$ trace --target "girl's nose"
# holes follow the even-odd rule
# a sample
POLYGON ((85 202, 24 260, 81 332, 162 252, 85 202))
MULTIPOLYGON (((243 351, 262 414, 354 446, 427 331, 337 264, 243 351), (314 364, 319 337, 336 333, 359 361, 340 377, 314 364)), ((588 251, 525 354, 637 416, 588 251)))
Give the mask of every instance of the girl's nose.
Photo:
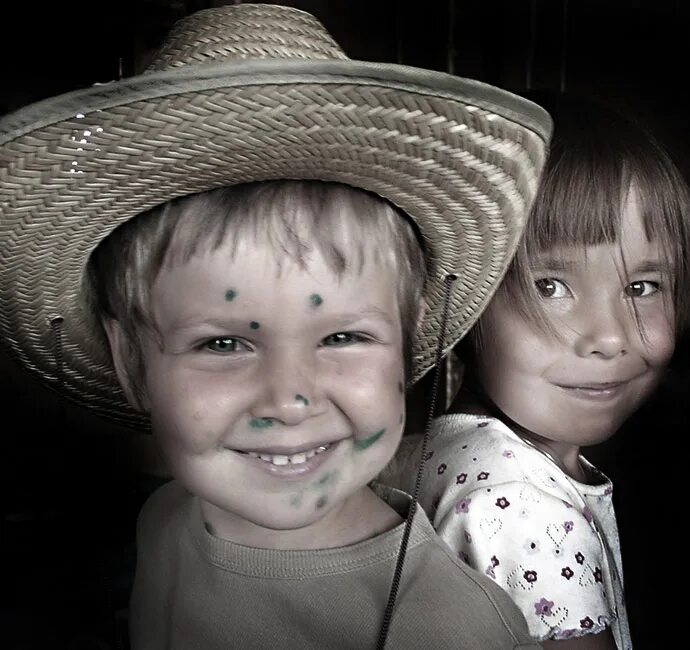
POLYGON ((629 327, 634 324, 634 318, 626 304, 603 304, 597 300, 597 304, 584 305, 582 309, 583 313, 579 321, 579 327, 576 328, 577 336, 575 347, 577 355, 584 357, 593 355, 608 359, 626 354, 630 343, 628 335, 629 327))
POLYGON ((296 425, 308 418, 323 412, 324 402, 320 391, 321 387, 318 378, 316 361, 312 355, 289 350, 269 353, 263 368, 262 387, 251 410, 252 417, 260 421, 277 421, 287 425, 296 425))

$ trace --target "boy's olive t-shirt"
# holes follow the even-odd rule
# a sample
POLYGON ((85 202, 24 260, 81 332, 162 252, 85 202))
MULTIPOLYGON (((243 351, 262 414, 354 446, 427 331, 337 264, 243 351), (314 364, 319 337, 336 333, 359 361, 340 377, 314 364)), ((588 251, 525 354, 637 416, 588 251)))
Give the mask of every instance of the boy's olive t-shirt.
MULTIPOLYGON (((132 650, 172 650, 245 648, 300 649, 375 648, 404 525, 371 539, 343 548, 302 551, 258 549, 227 542, 209 533, 204 525, 198 500, 173 481, 158 489, 144 505, 138 523, 138 563, 131 605, 130 625, 132 650)), ((386 647, 391 649, 458 648, 489 650, 541 647, 531 640, 523 616, 502 589, 458 559, 435 533, 423 511, 419 508, 414 518, 403 575, 386 647)), ((381 495, 404 517, 409 506, 409 496, 380 487, 381 495)))

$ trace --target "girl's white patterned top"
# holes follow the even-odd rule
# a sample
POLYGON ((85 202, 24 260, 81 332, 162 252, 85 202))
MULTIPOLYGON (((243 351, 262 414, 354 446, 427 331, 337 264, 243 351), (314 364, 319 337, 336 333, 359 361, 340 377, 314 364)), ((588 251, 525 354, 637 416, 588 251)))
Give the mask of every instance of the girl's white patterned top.
MULTIPOLYGON (((463 414, 441 416, 434 421, 428 448, 420 501, 440 535, 468 564, 489 576, 507 591, 522 610, 534 638, 538 640, 569 638, 602 631, 605 626, 611 626, 619 650, 632 648, 624 601, 619 540, 612 500, 612 486, 610 480, 581 457, 581 461, 598 480, 596 485, 583 484, 570 478, 548 457, 496 419, 463 414)), ((414 444, 421 439, 415 436, 403 445, 396 459, 381 479, 409 491, 413 489, 419 449, 414 444)))

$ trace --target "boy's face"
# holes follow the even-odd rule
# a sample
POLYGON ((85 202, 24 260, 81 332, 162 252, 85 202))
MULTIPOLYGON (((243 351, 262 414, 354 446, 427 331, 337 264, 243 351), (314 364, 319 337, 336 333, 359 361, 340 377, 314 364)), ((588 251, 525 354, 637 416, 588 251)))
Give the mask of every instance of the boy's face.
POLYGON ((533 279, 542 296, 544 309, 559 336, 545 334, 523 319, 511 307, 504 293, 499 293, 482 317, 482 335, 487 342, 478 356, 478 372, 483 388, 504 413, 534 434, 556 454, 573 458, 580 446, 596 444, 610 437, 654 390, 674 351, 673 309, 666 295, 665 267, 659 244, 647 239, 638 204, 633 193, 623 211, 620 243, 546 251, 533 265, 533 279))
POLYGON ((276 254, 266 246, 241 241, 233 258, 226 243, 213 252, 201 252, 183 265, 163 268, 152 289, 152 310, 161 335, 160 343, 151 338, 144 344, 147 402, 154 431, 175 477, 190 491, 200 497, 206 521, 220 536, 270 548, 272 537, 302 528, 301 535, 348 528, 367 485, 391 459, 401 438, 404 416, 402 337, 394 271, 370 262, 359 274, 346 272, 339 281, 319 255, 314 253, 305 271, 287 258, 276 264, 276 254))

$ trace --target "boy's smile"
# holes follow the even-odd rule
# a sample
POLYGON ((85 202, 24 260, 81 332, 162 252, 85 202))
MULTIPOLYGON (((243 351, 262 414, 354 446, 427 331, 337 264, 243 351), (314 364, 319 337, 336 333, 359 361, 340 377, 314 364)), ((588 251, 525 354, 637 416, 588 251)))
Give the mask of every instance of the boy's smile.
POLYGON ((404 419, 402 336, 393 265, 368 259, 360 271, 346 270, 339 279, 319 254, 312 253, 305 269, 268 246, 241 240, 234 251, 229 244, 193 256, 189 262, 163 268, 152 288, 151 305, 161 340, 150 337, 144 342, 147 400, 155 435, 177 479, 200 498, 208 526, 220 536, 253 546, 307 548, 311 538, 335 547, 365 537, 380 527, 382 502, 371 508, 374 497, 367 485, 389 461, 401 437, 404 419))

